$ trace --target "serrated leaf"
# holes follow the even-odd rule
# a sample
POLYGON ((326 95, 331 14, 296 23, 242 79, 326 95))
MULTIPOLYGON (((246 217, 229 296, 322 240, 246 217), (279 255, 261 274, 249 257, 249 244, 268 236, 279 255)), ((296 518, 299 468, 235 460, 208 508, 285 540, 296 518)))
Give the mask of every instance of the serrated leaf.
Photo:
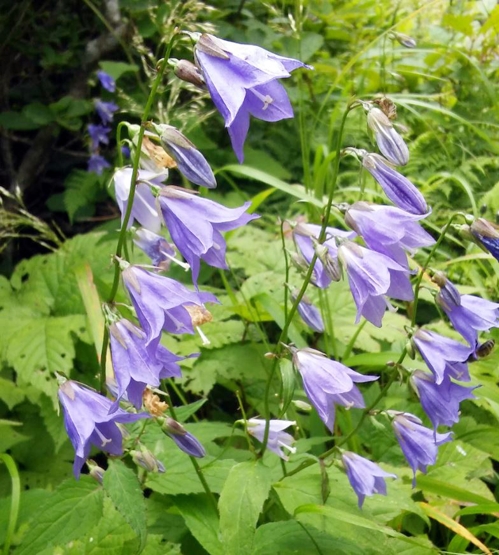
POLYGON ((57 454, 62 446, 68 439, 67 433, 64 424, 63 419, 58 411, 54 410, 53 402, 46 396, 42 395, 39 402, 40 408, 40 413, 43 419, 44 424, 48 432, 52 438, 55 445, 55 453, 57 454))
POLYGON ((0 378, 0 398, 7 406, 10 410, 23 401, 25 397, 25 394, 22 388, 21 388, 10 380, 0 378))
POLYGON ((218 536, 219 532, 219 521, 217 513, 206 494, 199 494, 197 495, 179 495, 174 497, 174 502, 184 519, 187 526, 192 534, 210 555, 225 555, 223 548, 218 536))
POLYGON ((52 493, 44 504, 40 506, 36 515, 30 523, 27 531, 22 538, 21 543, 15 551, 15 555, 38 555, 49 546, 65 545, 71 541, 78 539, 86 535, 102 519, 103 509, 103 490, 91 478, 82 476, 78 482, 73 479, 66 480, 52 493))
POLYGON ((113 502, 116 508, 138 536, 140 543, 140 550, 142 550, 145 544, 147 535, 145 501, 136 474, 130 469, 120 460, 109 460, 109 466, 104 475, 103 483, 104 489, 113 502))
POLYGON ((228 476, 219 500, 220 524, 220 535, 227 555, 236 555, 240 553, 251 553, 253 549, 254 537, 259 516, 263 508, 264 503, 268 496, 271 484, 271 477, 270 470, 264 466, 261 461, 242 462, 233 467, 228 476))

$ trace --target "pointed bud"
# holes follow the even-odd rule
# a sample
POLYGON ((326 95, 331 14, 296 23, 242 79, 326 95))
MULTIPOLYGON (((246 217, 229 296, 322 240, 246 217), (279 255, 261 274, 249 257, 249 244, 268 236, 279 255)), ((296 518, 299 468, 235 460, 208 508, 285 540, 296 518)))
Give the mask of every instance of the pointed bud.
POLYGON ((333 281, 340 281, 342 276, 342 272, 337 259, 332 257, 328 248, 325 245, 317 244, 315 246, 315 251, 318 257, 322 263, 327 274, 333 281))
POLYGON ((142 467, 149 472, 165 473, 165 467, 148 449, 141 445, 141 451, 133 450, 129 452, 135 464, 142 467))
POLYGON ((499 227, 493 223, 482 218, 478 218, 473 222, 469 228, 469 231, 478 245, 483 249, 488 251, 495 258, 499 261, 499 227))
POLYGON ((403 139, 395 129, 392 123, 382 110, 378 108, 371 108, 367 115, 367 122, 369 127, 374 133, 376 142, 382 154, 392 163, 396 165, 406 165, 409 159, 409 150, 403 139))
POLYGON ((200 88, 204 88, 205 84, 204 78, 200 70, 196 65, 189 61, 185 60, 169 59, 168 63, 174 68, 174 74, 180 79, 184 81, 192 84, 200 88))
POLYGON ((89 459, 86 463, 89 470, 89 472, 90 476, 100 484, 102 485, 103 481, 103 477, 105 472, 105 470, 99 466, 96 462, 91 459, 89 459))
POLYGON ((396 32, 392 32, 389 34, 389 38, 398 42, 403 46, 407 48, 415 48, 417 45, 416 40, 408 35, 401 33, 396 32))
POLYGON ((170 417, 167 416, 162 426, 162 431, 172 439, 173 439, 180 449, 189 455, 200 458, 205 456, 206 452, 200 442, 179 423, 170 417))

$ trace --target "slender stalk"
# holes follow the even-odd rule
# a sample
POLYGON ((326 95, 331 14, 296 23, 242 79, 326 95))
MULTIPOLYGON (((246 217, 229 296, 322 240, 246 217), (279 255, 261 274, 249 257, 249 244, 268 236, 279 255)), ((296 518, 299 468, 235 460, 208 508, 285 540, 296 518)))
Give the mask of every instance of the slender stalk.
MULTIPOLYGON (((283 344, 287 339, 288 330, 292 320, 311 280, 316 262, 318 257, 316 252, 310 263, 301 288, 288 314, 274 350, 274 359, 271 371, 267 380, 264 399, 264 411, 266 423, 262 446, 259 456, 262 457, 266 449, 269 435, 270 419, 270 392, 272 381, 276 371, 280 353, 282 349, 283 344)), ((351 102, 349 102, 342 118, 340 126, 336 148, 336 154, 331 185, 329 193, 328 202, 325 208, 322 221, 322 225, 318 240, 321 244, 326 238, 326 230, 331 212, 338 177, 343 134, 347 117, 352 107, 351 102)))
POLYGON ((10 546, 12 542, 18 518, 20 505, 20 496, 21 490, 19 474, 14 460, 9 454, 0 454, 0 459, 6 466, 11 477, 12 487, 11 507, 4 545, 3 552, 4 555, 9 555, 10 551, 10 546))
POLYGON ((218 514, 218 505, 217 501, 208 484, 200 466, 196 458, 191 456, 190 458, 193 465, 195 469, 197 475, 216 513, 218 514))
MULTIPOLYGON (((142 117, 133 164, 130 191, 127 203, 127 208, 123 220, 114 259, 115 269, 113 282, 108 300, 108 303, 112 303, 116 296, 118 290, 120 278, 120 273, 119 258, 121 258, 124 244, 126 239, 127 228, 131 215, 135 193, 140 160, 141 148, 145 131, 145 125, 147 122, 156 96, 157 90, 160 84, 167 66, 170 55, 177 35, 173 35, 168 44, 166 49, 165 56, 162 60, 155 79, 152 85, 151 90, 142 117)), ((101 375, 100 379, 101 387, 101 392, 105 393, 106 365, 107 353, 109 341, 109 334, 106 328, 103 339, 101 362, 101 375)))

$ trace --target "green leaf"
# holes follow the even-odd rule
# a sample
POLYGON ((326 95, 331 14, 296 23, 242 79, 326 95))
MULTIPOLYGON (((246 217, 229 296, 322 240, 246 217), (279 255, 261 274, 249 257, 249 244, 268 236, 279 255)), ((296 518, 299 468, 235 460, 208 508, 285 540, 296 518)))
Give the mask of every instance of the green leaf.
POLYGON ((140 543, 140 550, 142 550, 145 544, 147 535, 145 504, 142 491, 138 482, 137 475, 120 460, 110 460, 108 468, 104 474, 103 483, 104 489, 113 502, 116 508, 138 536, 140 543))
POLYGON ((8 111, 0 113, 0 127, 7 129, 22 131, 37 129, 41 126, 32 120, 24 114, 20 112, 11 111, 8 111))
POLYGON ((123 74, 130 72, 137 72, 140 68, 134 64, 130 64, 122 62, 106 61, 100 61, 99 65, 102 70, 111 76, 114 80, 118 80, 123 74))
POLYGON ((285 414, 292 400, 296 385, 296 381, 295 374, 291 360, 287 359, 281 359, 279 362, 279 367, 281 375, 282 391, 282 401, 281 416, 285 414))
POLYGON ((187 405, 182 406, 175 409, 176 417, 177 421, 181 422, 185 422, 188 418, 194 414, 206 403, 207 399, 200 399, 194 402, 187 405))
POLYGON ((102 519, 103 509, 103 491, 91 478, 83 476, 78 482, 73 479, 66 480, 50 495, 45 503, 40 506, 38 511, 22 538, 21 543, 15 551, 15 555, 38 555, 49 546, 55 547, 59 545, 65 545, 86 535, 102 519))
POLYGON ((25 391, 12 381, 0 377, 0 398, 7 406, 11 410, 17 405, 23 401, 25 397, 25 391))
POLYGON ((219 532, 219 522, 218 515, 206 494, 199 494, 197 495, 178 495, 174 497, 173 501, 184 519, 187 526, 192 534, 210 555, 225 555, 223 548, 218 536, 219 532))
POLYGON ((259 516, 262 510, 264 503, 268 496, 271 484, 270 470, 259 461, 252 461, 238 464, 232 468, 222 491, 219 502, 220 522, 220 532, 226 555, 236 555, 240 553, 252 553, 254 537, 259 516))
POLYGON ((26 118, 39 126, 45 126, 54 121, 54 116, 48 107, 40 102, 35 102, 25 106, 22 113, 26 118))

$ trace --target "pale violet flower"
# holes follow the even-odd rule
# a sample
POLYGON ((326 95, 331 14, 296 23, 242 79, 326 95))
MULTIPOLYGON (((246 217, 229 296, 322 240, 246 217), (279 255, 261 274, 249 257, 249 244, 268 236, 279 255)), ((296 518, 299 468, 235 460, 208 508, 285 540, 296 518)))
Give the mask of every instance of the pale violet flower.
POLYGON ((167 416, 162 426, 162 431, 172 439, 180 449, 189 455, 198 458, 204 457, 206 453, 204 448, 197 438, 189 432, 177 421, 167 416))
MULTIPOLYGON (((296 425, 296 421, 276 420, 270 420, 269 425, 269 431, 267 448, 284 460, 288 461, 288 455, 282 450, 285 449, 291 453, 295 453, 297 449, 292 446, 295 440, 291 435, 282 431, 291 426, 296 425)), ((264 419, 252 418, 246 421, 246 425, 248 433, 253 436, 261 442, 263 442, 266 423, 264 419)))
POLYGON ((371 107, 367 115, 367 121, 369 128, 373 131, 376 142, 381 152, 387 160, 395 165, 406 165, 409 159, 409 151, 406 144, 400 135, 395 129, 392 123, 382 110, 376 107, 371 107))

